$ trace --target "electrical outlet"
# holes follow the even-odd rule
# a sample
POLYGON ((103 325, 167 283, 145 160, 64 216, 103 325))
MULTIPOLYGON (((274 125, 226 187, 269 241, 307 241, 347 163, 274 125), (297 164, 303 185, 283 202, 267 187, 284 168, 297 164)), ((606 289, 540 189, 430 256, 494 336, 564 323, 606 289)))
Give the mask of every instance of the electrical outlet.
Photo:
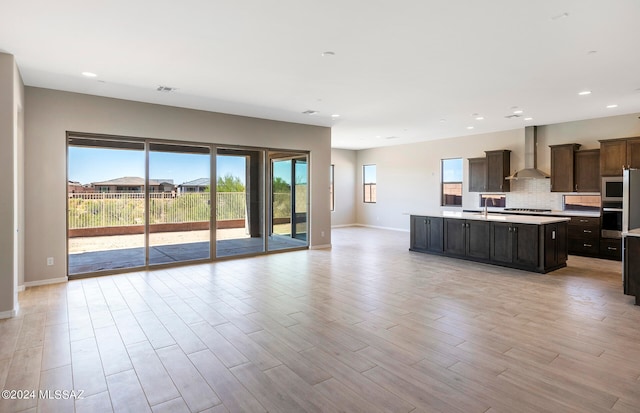
POLYGON ((325 232, 323 231, 321 231, 321 237, 325 237, 325 232))
POLYGON ((53 266, 54 264, 54 258, 52 257, 48 257, 47 260, 47 266, 53 266))

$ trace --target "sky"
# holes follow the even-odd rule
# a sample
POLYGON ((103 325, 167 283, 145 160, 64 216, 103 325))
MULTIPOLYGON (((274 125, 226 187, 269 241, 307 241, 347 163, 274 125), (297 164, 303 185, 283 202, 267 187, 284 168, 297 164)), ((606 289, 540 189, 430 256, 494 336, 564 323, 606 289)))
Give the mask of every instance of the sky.
POLYGON ((444 159, 442 162, 442 182, 462 182, 463 178, 462 176, 463 174, 462 170, 463 164, 462 158, 456 158, 452 159, 444 159))
MULTIPOLYGON (((145 159, 144 151, 79 147, 69 146, 68 167, 68 179, 85 184, 109 180, 126 176, 137 177, 145 177, 144 167, 145 159)), ((150 179, 173 179, 174 184, 178 185, 196 179, 209 177, 209 155, 160 152, 150 152, 150 179)), ((217 176, 222 177, 228 174, 238 177, 244 184, 245 178, 245 158, 238 156, 216 156, 217 176)), ((279 176, 289 184, 291 180, 290 167, 290 161, 276 162, 274 169, 274 176, 279 176)), ((306 182, 307 169, 305 165, 298 168, 296 181, 301 182, 306 182)))

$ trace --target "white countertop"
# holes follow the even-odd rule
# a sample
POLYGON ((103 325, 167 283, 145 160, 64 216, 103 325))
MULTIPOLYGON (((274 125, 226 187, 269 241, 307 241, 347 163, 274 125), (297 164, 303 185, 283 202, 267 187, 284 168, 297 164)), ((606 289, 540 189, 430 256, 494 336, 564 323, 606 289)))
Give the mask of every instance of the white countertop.
MULTIPOLYGON (((523 211, 506 211, 502 208, 491 208, 491 207, 487 209, 489 212, 511 214, 515 215, 544 216, 565 216, 569 217, 573 216, 582 217, 592 217, 596 218, 600 217, 600 211, 582 211, 560 210, 552 210, 548 212, 535 212, 535 213, 523 211)), ((478 208, 478 212, 482 212, 480 208, 478 208)))
POLYGON ((626 236, 640 237, 640 228, 636 229, 630 230, 627 232, 625 232, 621 235, 626 236))
POLYGON ((571 219, 567 217, 541 216, 521 215, 512 215, 489 213, 485 216, 484 213, 479 213, 456 211, 445 210, 432 213, 420 213, 412 212, 408 215, 424 216, 450 218, 472 220, 482 220, 499 222, 541 225, 568 221, 571 219))

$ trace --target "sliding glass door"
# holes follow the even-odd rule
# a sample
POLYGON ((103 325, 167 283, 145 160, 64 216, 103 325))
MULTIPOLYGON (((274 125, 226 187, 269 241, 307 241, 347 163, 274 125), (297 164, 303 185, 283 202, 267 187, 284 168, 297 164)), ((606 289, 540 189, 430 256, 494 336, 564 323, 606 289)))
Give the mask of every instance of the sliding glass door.
POLYGON ((144 143, 117 140, 81 138, 73 137, 68 140, 67 226, 68 258, 68 272, 70 276, 81 274, 141 267, 145 266, 145 152, 144 143))
POLYGON ((184 262, 260 254, 265 252, 307 247, 309 214, 308 153, 161 141, 149 139, 121 138, 70 134, 68 138, 68 226, 68 274, 73 277, 184 262))
POLYGON ((277 152, 269 152, 270 163, 271 189, 270 234, 268 242, 269 251, 303 247, 308 246, 308 155, 303 153, 277 152))
POLYGON ((153 265, 207 259, 211 257, 210 229, 211 221, 211 187, 210 182, 211 160, 210 147, 159 143, 149 143, 148 200, 149 222, 148 226, 149 264, 153 265))
POLYGON ((264 150, 258 150, 224 148, 217 148, 216 167, 216 257, 220 258, 260 253, 265 251, 264 228, 264 150))

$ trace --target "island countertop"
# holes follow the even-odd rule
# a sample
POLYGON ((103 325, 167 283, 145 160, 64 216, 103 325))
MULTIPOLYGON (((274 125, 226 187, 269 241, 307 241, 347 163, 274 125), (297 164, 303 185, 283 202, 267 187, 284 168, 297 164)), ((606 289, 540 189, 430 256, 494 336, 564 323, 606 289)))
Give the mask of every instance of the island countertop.
POLYGON ((626 232, 622 233, 623 236, 636 237, 640 237, 640 229, 633 229, 626 232))
POLYGON ((519 215, 512 215, 489 213, 485 216, 483 212, 474 213, 470 212, 443 210, 445 211, 429 212, 413 212, 407 213, 407 215, 431 217, 437 217, 457 219, 473 220, 488 221, 523 224, 542 225, 570 221, 570 217, 519 215))

